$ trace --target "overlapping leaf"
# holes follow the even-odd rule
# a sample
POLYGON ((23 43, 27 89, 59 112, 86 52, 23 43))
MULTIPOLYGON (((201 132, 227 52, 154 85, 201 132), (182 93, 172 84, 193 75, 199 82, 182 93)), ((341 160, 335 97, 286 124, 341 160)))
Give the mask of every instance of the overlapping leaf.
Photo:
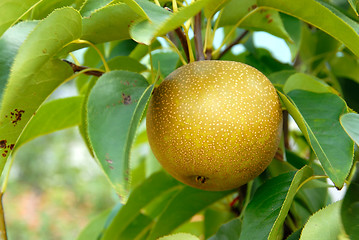
POLYGON ((79 0, 60 0, 62 1, 56 0, 57 1, 42 0, 32 9, 30 10, 26 16, 26 18, 29 18, 33 20, 40 20, 45 18, 53 11, 58 8, 67 7, 71 6, 72 7, 77 8, 75 7, 79 5, 75 2, 79 2, 79 0))
POLYGON ((230 239, 239 239, 241 231, 241 227, 242 223, 240 219, 238 218, 237 218, 233 220, 228 222, 228 223, 223 224, 215 235, 210 238, 209 240, 213 240, 230 239))
POLYGON ((287 80, 283 88, 283 91, 287 93, 293 90, 299 89, 303 90, 312 91, 313 89, 318 93, 330 92, 332 91, 329 85, 328 85, 323 81, 312 76, 305 74, 301 73, 298 73, 291 75, 287 80))
POLYGON ((80 12, 82 16, 87 17, 88 17, 94 12, 98 9, 99 9, 105 6, 111 2, 113 1, 111 0, 86 0, 82 6, 80 12))
POLYGON ((258 6, 270 8, 280 11, 298 18, 322 30, 343 43, 359 57, 359 45, 357 44, 359 41, 359 24, 342 13, 330 5, 322 1, 316 0, 303 0, 299 2, 295 0, 258 0, 257 2, 258 6))
POLYGON ((352 239, 356 239, 359 235, 359 194, 358 195, 359 187, 359 163, 357 163, 356 166, 356 172, 348 188, 344 198, 343 201, 340 212, 343 225, 344 228, 346 232, 351 238, 352 239))
POLYGON ((342 225, 340 219, 340 209, 342 202, 338 201, 320 210, 310 217, 308 221, 304 227, 301 234, 300 240, 324 239, 329 240, 337 240, 341 233, 341 229, 342 225))
POLYGON ((24 15, 29 11, 35 6, 43 0, 2 0, 0 3, 0 36, 10 27, 14 24, 24 15))
MULTIPOLYGON (((18 50, 30 32, 34 29, 37 24, 37 21, 32 22, 28 21, 29 22, 24 22, 20 23, 6 31, 0 39, 0 100, 2 99, 2 95, 8 79, 10 74, 10 70, 16 55, 17 55, 18 50)), ((0 105, 1 107, 1 102, 0 105)))
POLYGON ((83 34, 81 39, 87 40, 95 44, 100 43, 117 40, 128 39, 130 38, 129 33, 129 25, 134 21, 141 17, 133 11, 130 7, 122 3, 118 3, 120 4, 110 5, 100 9, 92 14, 91 17, 83 19, 83 34))
POLYGON ((153 85, 149 86, 145 78, 141 75, 136 73, 124 71, 113 71, 103 75, 98 79, 89 96, 87 109, 88 129, 89 136, 94 153, 104 171, 115 189, 125 201, 129 190, 129 160, 131 148, 135 134, 150 96, 153 89, 153 85))
POLYGON ((353 113, 348 113, 341 116, 340 121, 344 129, 354 142, 359 146, 359 114, 353 113))
POLYGON ((356 14, 357 15, 359 16, 359 1, 357 0, 348 0, 348 1, 350 4, 352 8, 356 14))
POLYGON ((101 213, 89 222, 86 227, 82 229, 82 230, 76 239, 77 240, 97 240, 101 233, 111 211, 111 209, 107 210, 106 210, 101 213))
POLYGON ((12 70, 7 87, 4 93, 2 107, 0 113, 0 139, 2 143, 0 167, 1 172, 10 153, 24 128, 35 112, 43 102, 53 91, 57 87, 67 78, 73 74, 72 70, 65 62, 52 58, 61 48, 81 35, 81 17, 77 11, 71 8, 64 8, 55 11, 45 19, 38 24, 25 41, 20 48, 12 66, 12 70))
POLYGON ((190 219, 194 215, 224 197, 235 191, 221 191, 217 192, 201 190, 186 186, 177 193, 166 206, 153 227, 149 236, 147 240, 154 240, 161 236, 171 233, 175 229, 190 219))
POLYGON ((185 240, 183 239, 190 240, 199 240, 199 238, 191 234, 185 233, 176 233, 178 234, 168 235, 160 238, 157 240, 185 240))
POLYGON ((336 76, 349 78, 359 83, 359 63, 358 59, 354 56, 346 53, 342 56, 331 59, 330 63, 331 69, 336 76))
POLYGON ((288 93, 289 98, 285 95, 279 92, 279 94, 288 111, 297 123, 309 143, 316 154, 325 171, 338 188, 342 187, 351 167, 353 158, 354 148, 353 142, 341 127, 339 121, 339 117, 348 111, 345 102, 339 97, 332 93, 319 93, 300 90, 294 90, 288 93))
POLYGON ((151 176, 144 182, 132 191, 127 202, 120 210, 113 220, 105 230, 103 235, 103 239, 118 239, 121 234, 127 227, 139 214, 140 210, 152 202, 159 197, 163 196, 163 194, 176 188, 181 184, 166 173, 161 171, 156 173, 151 176))
POLYGON ((308 166, 301 169, 302 170, 285 173, 269 180, 259 187, 255 193, 251 201, 245 211, 240 239, 277 239, 279 232, 286 217, 299 185, 302 183, 312 175, 312 171, 308 166))

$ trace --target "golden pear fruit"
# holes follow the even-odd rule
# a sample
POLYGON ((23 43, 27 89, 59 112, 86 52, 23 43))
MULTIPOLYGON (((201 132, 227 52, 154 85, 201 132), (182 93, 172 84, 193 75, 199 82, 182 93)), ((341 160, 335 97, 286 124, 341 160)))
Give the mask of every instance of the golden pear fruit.
POLYGON ((275 89, 269 80, 258 70, 245 64, 237 62, 208 60, 195 62, 182 66, 167 76, 154 92, 149 104, 146 120, 148 138, 152 151, 165 170, 178 180, 195 188, 218 191, 231 189, 241 186, 262 173, 271 161, 278 148, 282 126, 282 111, 278 96, 275 89))

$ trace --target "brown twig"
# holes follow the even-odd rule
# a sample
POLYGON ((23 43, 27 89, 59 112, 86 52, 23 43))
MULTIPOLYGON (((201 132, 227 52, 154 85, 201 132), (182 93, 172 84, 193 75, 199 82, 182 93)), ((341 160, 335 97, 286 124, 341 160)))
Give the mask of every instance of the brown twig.
POLYGON ((229 45, 219 54, 218 59, 220 59, 222 57, 230 50, 242 40, 249 32, 250 31, 246 30, 239 36, 229 45))
POLYGON ((190 61, 189 52, 189 50, 186 37, 184 33, 180 27, 176 29, 175 28, 175 33, 176 33, 180 41, 186 56, 188 62, 190 61))
POLYGON ((202 35, 201 20, 201 12, 200 12, 195 16, 194 21, 194 40, 196 53, 196 57, 197 61, 200 61, 205 60, 204 54, 203 51, 202 35))
MULTIPOLYGON (((64 62, 68 63, 71 67, 74 73, 79 72, 83 70, 88 69, 88 67, 82 66, 77 65, 67 60, 63 59, 64 62)), ((98 77, 102 76, 104 73, 104 72, 93 70, 89 71, 84 72, 85 75, 90 75, 98 77)))
MULTIPOLYGON (((189 50, 186 37, 184 33, 181 28, 182 27, 178 27, 178 28, 174 30, 174 31, 178 37, 181 43, 183 49, 185 53, 187 61, 188 62, 190 61, 189 52, 189 50)), ((172 9, 171 9, 167 7, 163 7, 168 11, 173 12, 172 9)), ((172 42, 176 45, 176 44, 173 40, 172 42)))
POLYGON ((3 206, 3 193, 0 193, 0 239, 3 240, 7 240, 7 233, 6 229, 5 216, 3 206))

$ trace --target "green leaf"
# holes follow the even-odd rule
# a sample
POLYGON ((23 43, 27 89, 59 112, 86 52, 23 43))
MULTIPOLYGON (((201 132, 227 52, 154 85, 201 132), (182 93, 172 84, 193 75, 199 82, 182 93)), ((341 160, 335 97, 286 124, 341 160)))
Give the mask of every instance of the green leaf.
POLYGON ((215 2, 214 2, 211 4, 206 5, 204 9, 204 14, 207 19, 212 18, 214 14, 228 2, 230 2, 230 0, 219 0, 215 2))
POLYGON ((287 80, 283 88, 284 93, 289 93, 290 91, 298 89, 315 92, 320 93, 330 92, 332 91, 330 86, 328 85, 323 81, 311 75, 309 75, 302 73, 298 73, 291 75, 287 80))
POLYGON ((282 71, 275 72, 267 76, 269 80, 273 83, 274 86, 283 88, 283 87, 287 80, 290 76, 296 73, 296 71, 294 70, 280 70, 282 71))
POLYGON ((224 26, 240 24, 237 26, 244 28, 257 31, 266 31, 272 34, 290 41, 290 36, 288 35, 278 12, 268 9, 257 9, 257 5, 256 0, 249 0, 245 1, 239 0, 233 0, 224 6, 223 11, 219 22, 219 26, 224 26))
POLYGON ((129 25, 134 21, 140 18, 130 7, 125 4, 119 3, 120 4, 110 5, 102 8, 95 12, 89 17, 83 19, 83 33, 81 39, 87 40, 95 44, 117 40, 130 39, 129 30, 129 25))
POLYGON ((149 49, 151 49, 151 51, 153 51, 157 49, 161 48, 161 45, 159 41, 155 40, 150 46, 139 44, 134 49, 129 56, 129 57, 133 58, 137 60, 140 60, 149 53, 149 49))
MULTIPOLYGON (((212 206, 206 209, 204 213, 204 219, 203 223, 204 227, 204 238, 207 239, 214 235, 217 231, 222 233, 219 234, 222 234, 226 232, 226 230, 221 231, 223 230, 220 229, 222 225, 235 217, 235 214, 230 210, 230 206, 228 205, 224 205, 223 202, 217 202, 212 206)), ((238 237, 239 237, 240 229, 239 229, 238 233, 238 237)))
POLYGON ((338 201, 320 210, 310 217, 308 221, 304 227, 302 231, 300 239, 303 240, 323 239, 330 240, 337 240, 340 233, 341 233, 341 229, 342 225, 340 221, 340 209, 342 202, 338 201))
POLYGON ((0 36, 10 27, 20 20, 24 15, 39 3, 43 0, 1 0, 0 5, 0 36))
POLYGON ((268 50, 261 48, 256 48, 252 52, 246 51, 238 55, 233 55, 232 53, 228 53, 224 55, 225 56, 221 58, 221 60, 225 60, 236 61, 242 62, 254 67, 263 73, 263 74, 268 75, 274 72, 280 71, 283 70, 291 70, 294 68, 288 64, 284 64, 275 59, 268 50))
MULTIPOLYGON (((21 45, 24 41, 30 32, 34 29, 38 22, 32 21, 22 22, 7 30, 4 34, 0 39, 0 100, 2 99, 2 95, 8 79, 10 72, 11 67, 21 45)), ((1 107, 1 102, 0 105, 1 107)))
POLYGON ((67 63, 53 58, 61 48, 81 35, 81 18, 78 12, 71 8, 64 8, 55 11, 45 19, 38 24, 25 41, 20 48, 13 64, 8 84, 3 96, 2 107, 0 113, 0 139, 3 143, 6 142, 6 148, 1 148, 2 154, 0 165, 0 171, 1 173, 11 150, 28 122, 39 107, 50 94, 66 79, 74 73, 67 63))
POLYGON ((163 194, 176 188, 181 187, 180 183, 164 171, 160 171, 152 175, 148 178, 140 185, 132 191, 127 202, 120 210, 111 223, 108 227, 104 232, 103 237, 105 239, 119 239, 119 237, 122 233, 127 227, 140 213, 141 209, 145 207, 156 199, 162 197, 163 194))
POLYGON ((136 216, 136 218, 132 221, 131 222, 118 239, 123 240, 129 240, 138 239, 146 234, 148 231, 149 226, 153 223, 153 219, 146 215, 140 213, 140 214, 136 216))
POLYGON ((359 235, 359 193, 358 195, 359 189, 359 163, 357 163, 356 166, 356 172, 348 188, 344 198, 343 201, 341 209, 341 217, 344 228, 346 232, 351 238, 352 239, 356 239, 359 235))
POLYGON ((326 173, 338 188, 342 187, 351 167, 354 153, 354 144, 340 125, 339 118, 342 114, 348 111, 345 103, 341 98, 334 94, 330 93, 317 93, 300 90, 295 90, 288 93, 290 100, 281 93, 280 96, 288 110, 296 122, 319 159, 326 173), (330 107, 330 111, 326 110, 330 107))
POLYGON ((305 71, 313 72, 314 74, 318 72, 325 67, 326 62, 334 56, 338 50, 341 44, 335 39, 326 33, 317 29, 313 29, 307 25, 303 23, 302 27, 299 54, 300 60, 302 64, 300 64, 308 69, 305 71))
POLYGON ((299 240, 300 238, 301 233, 302 229, 298 229, 298 230, 292 233, 286 240, 299 240))
POLYGON ((132 58, 127 56, 117 56, 108 61, 108 65, 111 70, 123 70, 127 71, 140 73, 148 69, 145 66, 135 59, 132 58))
POLYGON ((232 220, 227 223, 223 224, 215 235, 208 239, 210 240, 235 239, 239 239, 241 231, 241 227, 242 223, 240 219, 238 218, 232 220))
POLYGON ((292 0, 257 0, 258 6, 271 8, 280 11, 298 18, 322 30, 343 43, 359 57, 359 45, 357 44, 359 41, 359 27, 358 23, 354 21, 328 4, 318 0, 304 0, 300 1, 292 0))
POLYGON ((136 130, 139 124, 150 96, 153 89, 153 85, 149 86, 145 78, 140 74, 124 71, 112 71, 101 76, 97 81, 90 94, 88 101, 88 129, 90 141, 95 155, 116 191, 117 191, 125 202, 129 189, 129 162, 130 152, 136 130))
POLYGON ((137 47, 138 44, 134 41, 131 39, 126 39, 128 40, 116 41, 110 42, 111 50, 110 49, 109 59, 111 59, 117 56, 129 56, 133 50, 137 47))
POLYGON ((85 17, 89 17, 92 13, 101 8, 106 6, 108 4, 112 2, 112 0, 86 0, 84 4, 82 6, 80 11, 81 15, 85 17))
MULTIPOLYGON (((130 27, 130 34, 133 39, 138 42, 143 44, 150 45, 155 38, 163 35, 177 28, 187 20, 196 14, 207 4, 211 4, 214 0, 199 0, 192 3, 188 6, 180 8, 177 13, 171 13, 156 5, 152 3, 147 2, 145 11, 149 17, 149 20, 138 21, 130 27)), ((144 0, 138 1, 136 2, 144 2, 144 0)))
POLYGON ((75 126, 80 124, 81 120, 81 110, 83 99, 82 95, 76 97, 72 97, 54 100, 53 100, 42 105, 38 110, 24 130, 16 145, 16 149, 27 142, 39 136, 67 128, 75 126))
POLYGON ((312 170, 306 166, 300 170, 287 173, 285 173, 269 180, 260 186, 255 193, 251 201, 246 208, 242 225, 242 231, 240 237, 242 239, 276 239, 289 210, 299 185, 302 183, 312 175, 312 170))
POLYGON ((227 191, 219 191, 219 192, 199 190, 188 186, 186 186, 178 192, 165 207, 165 208, 161 214, 153 227, 148 239, 151 240, 157 239, 159 237, 171 233, 175 229, 188 220, 197 213, 209 206, 215 202, 221 199, 234 191, 235 190, 227 191))
POLYGON ((292 16, 285 14, 281 13, 280 15, 283 22, 285 28, 290 37, 291 40, 286 40, 286 42, 290 50, 291 54, 291 58, 293 62, 294 62, 300 47, 302 31, 302 24, 300 20, 292 16))
POLYGON ((157 52, 152 55, 152 60, 154 69, 158 71, 159 69, 161 73, 161 74, 164 78, 168 76, 169 74, 175 70, 178 62, 179 58, 178 54, 174 52, 157 52))
POLYGON ((344 53, 344 55, 339 57, 332 58, 330 62, 331 69, 336 76, 349 78, 359 83, 359 63, 358 59, 354 56, 344 53))
POLYGON ((58 8, 73 6, 76 4, 74 4, 75 0, 43 0, 32 9, 31 12, 28 12, 27 17, 31 19, 36 19, 40 20, 47 17, 51 12, 58 8))
POLYGON ((168 11, 164 9, 149 1, 143 0, 121 0, 124 2, 129 6, 139 15, 148 20, 152 21, 156 18, 159 22, 164 13, 166 15, 165 10, 168 14, 168 11))
POLYGON ((355 143, 359 146, 359 114, 353 113, 349 113, 342 115, 340 118, 340 122, 342 126, 347 133, 355 143))
POLYGON ((350 4, 352 8, 358 17, 359 13, 359 1, 357 0, 348 0, 348 1, 350 4))
POLYGON ((77 240, 98 240, 98 238, 100 235, 107 220, 108 216, 111 212, 111 209, 108 209, 99 214, 88 223, 85 228, 82 229, 82 230, 76 239, 77 240))
POLYGON ((191 234, 187 233, 179 233, 171 235, 170 235, 159 238, 157 239, 160 240, 185 240, 183 239, 188 240, 199 240, 199 238, 191 234))

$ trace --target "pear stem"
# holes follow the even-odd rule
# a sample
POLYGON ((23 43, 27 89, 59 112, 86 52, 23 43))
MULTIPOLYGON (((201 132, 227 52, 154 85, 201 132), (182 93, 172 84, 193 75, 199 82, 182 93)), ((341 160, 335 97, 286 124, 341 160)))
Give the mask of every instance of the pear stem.
POLYGON ((201 61, 206 59, 205 58, 203 51, 202 35, 201 20, 201 12, 200 12, 195 16, 194 21, 194 40, 196 53, 196 57, 197 61, 201 61))

